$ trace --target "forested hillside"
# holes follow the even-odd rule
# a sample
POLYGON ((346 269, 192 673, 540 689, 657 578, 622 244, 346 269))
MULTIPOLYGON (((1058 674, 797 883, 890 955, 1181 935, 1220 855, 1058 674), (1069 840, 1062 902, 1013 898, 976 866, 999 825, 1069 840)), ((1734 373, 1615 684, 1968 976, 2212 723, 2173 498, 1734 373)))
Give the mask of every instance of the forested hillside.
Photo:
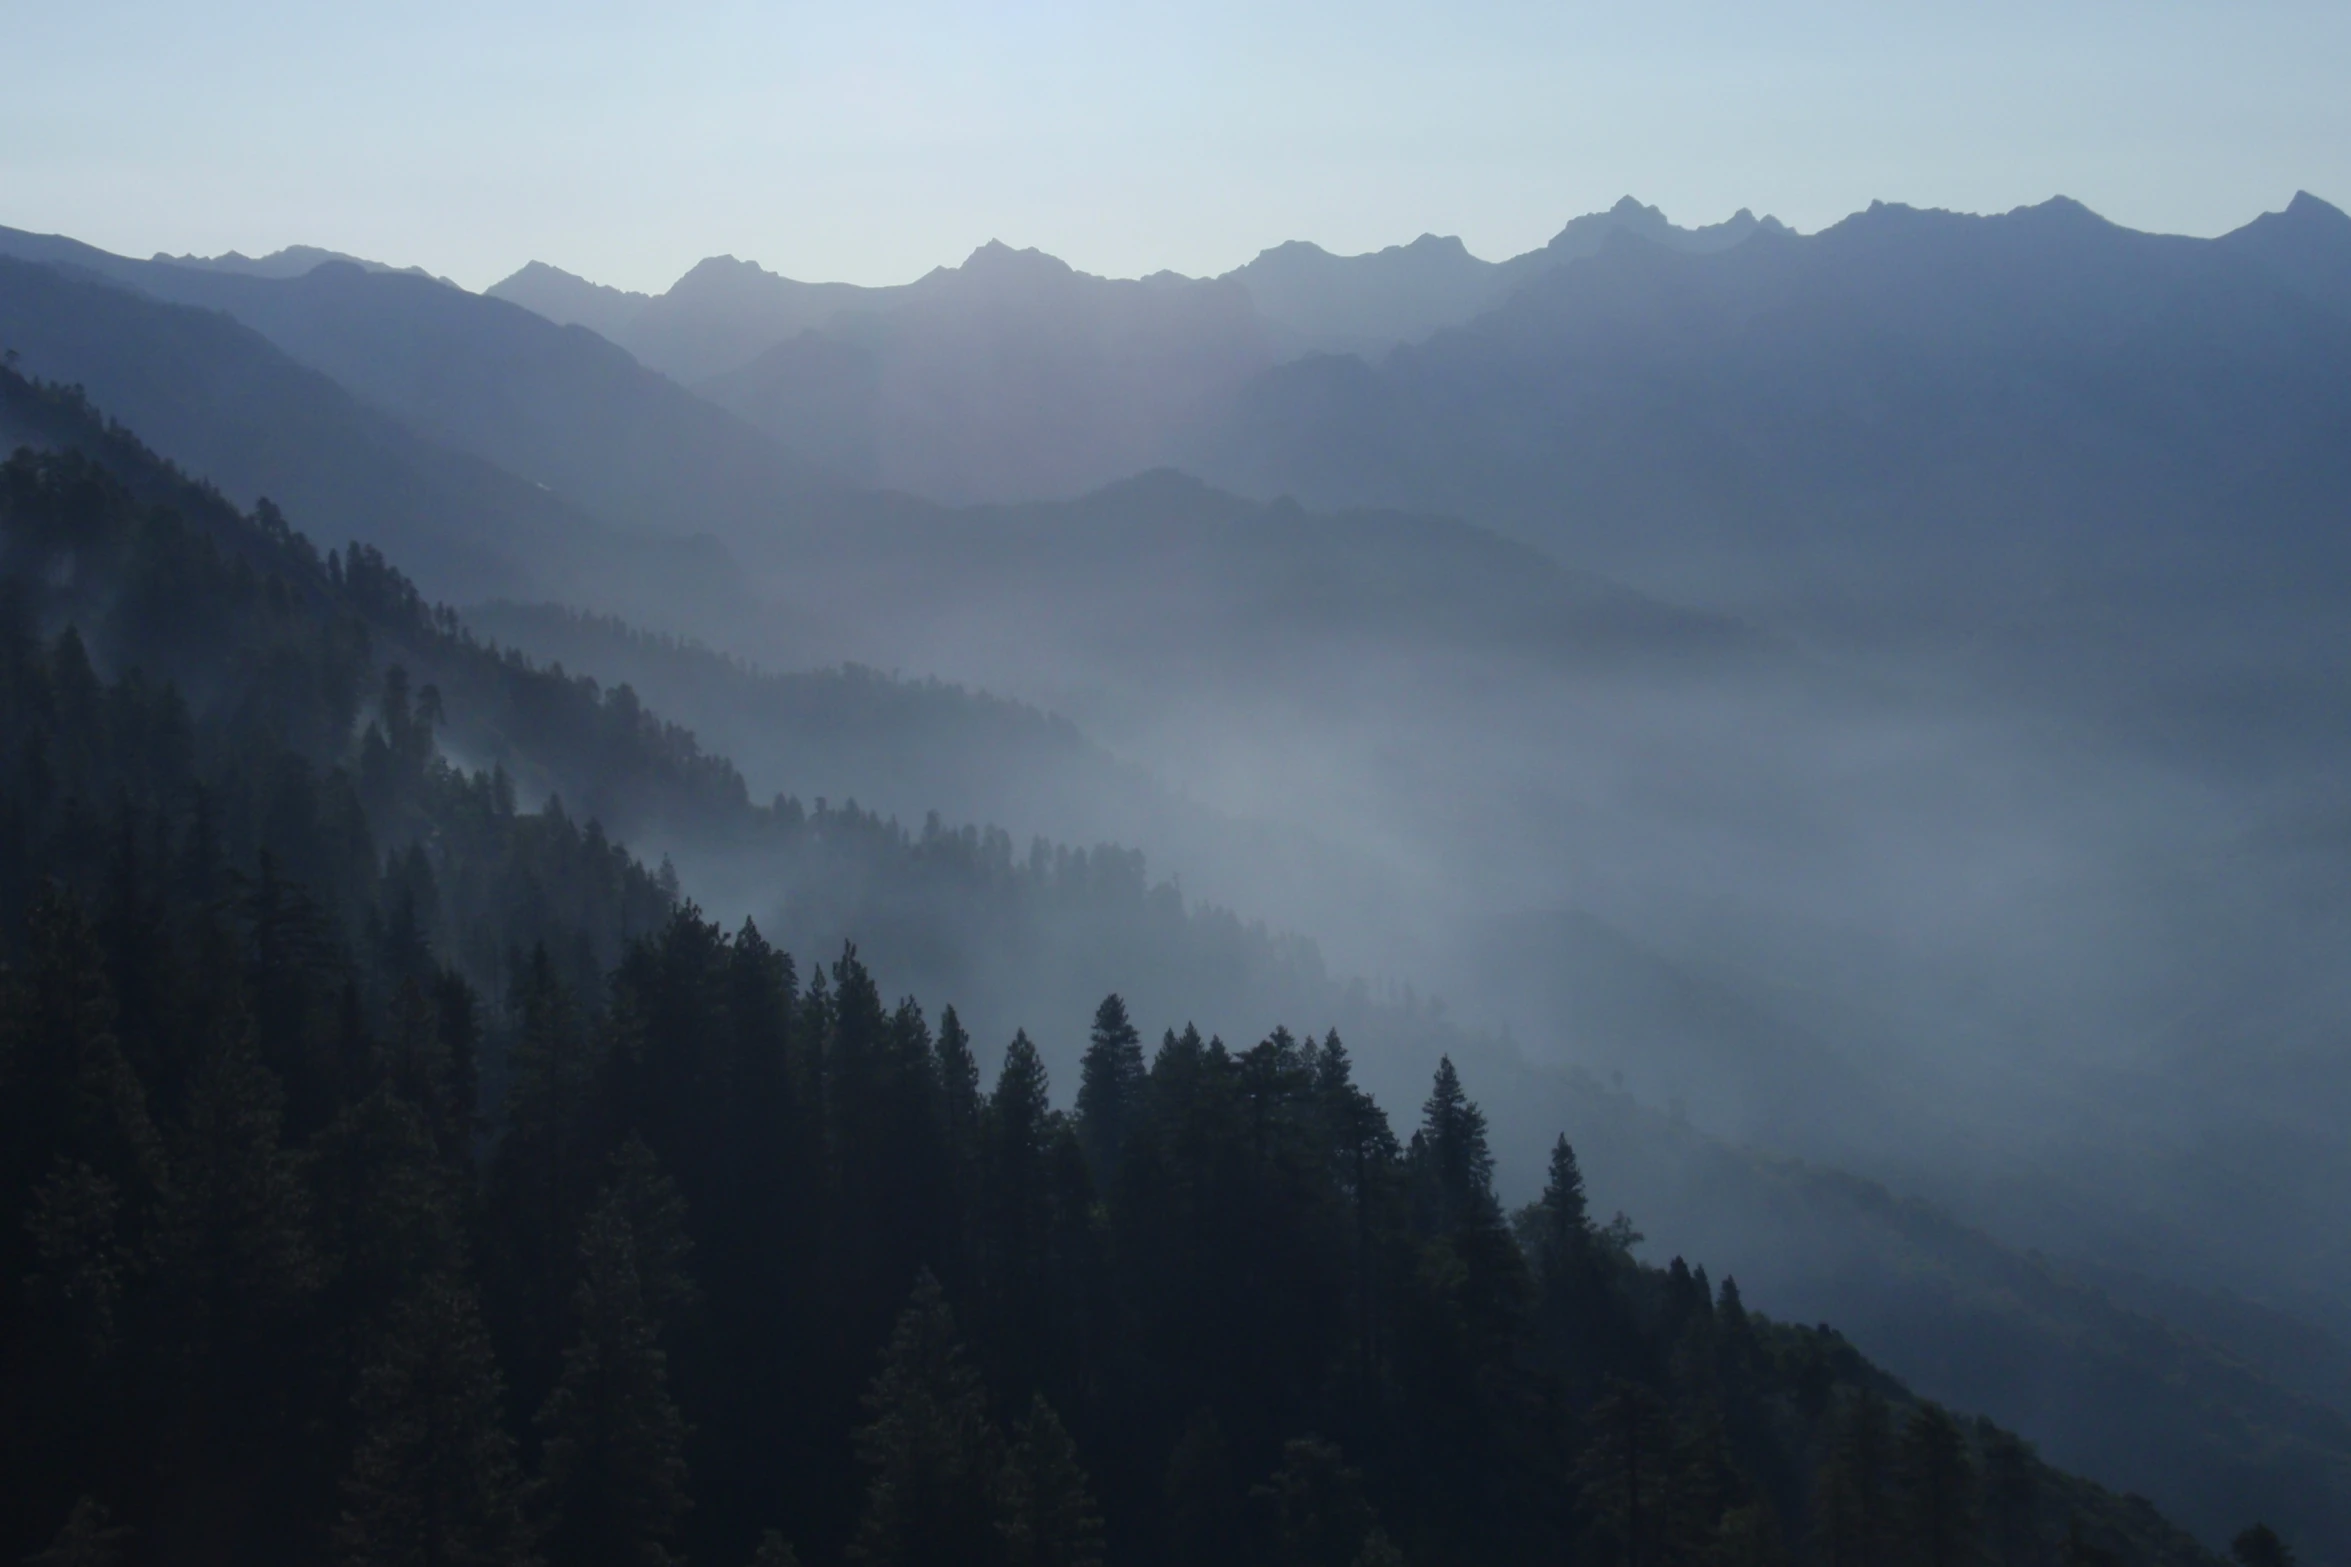
MULTIPOLYGON (((1171 972, 1281 949, 1155 893, 1121 857, 1058 852, 748 799, 739 775, 634 700, 477 642, 368 548, 322 556, 271 508, 248 517, 169 472, 69 395, 4 378, 14 425, 79 425, 78 452, 14 457, 0 472, 0 768, 0 1072, 9 1126, 0 1178, 0 1412, 7 1549, 53 1561, 1311 1562, 1953 1560, 2203 1562, 2202 1551, 2153 1512, 2045 1468, 2013 1436, 1914 1400, 1829 1331, 1768 1323, 1696 1269, 1636 1264, 1625 1223, 1594 1224, 1564 1142, 1535 1205, 1506 1217, 1474 1088, 1444 1063, 1410 1127, 1395 1127, 1358 1085, 1340 1038, 1274 1033, 1243 1047, 1173 1029, 1149 1055, 1126 1006, 1102 999, 1059 1110, 1028 1035, 890 998, 854 951, 721 927, 613 837, 732 846, 754 872, 803 844, 829 874, 903 880, 928 906, 996 917, 1093 897, 1155 912, 1123 934, 1197 949, 1171 972)), ((1028 1021, 1068 1027, 1066 1005, 1047 997, 1028 1021)))

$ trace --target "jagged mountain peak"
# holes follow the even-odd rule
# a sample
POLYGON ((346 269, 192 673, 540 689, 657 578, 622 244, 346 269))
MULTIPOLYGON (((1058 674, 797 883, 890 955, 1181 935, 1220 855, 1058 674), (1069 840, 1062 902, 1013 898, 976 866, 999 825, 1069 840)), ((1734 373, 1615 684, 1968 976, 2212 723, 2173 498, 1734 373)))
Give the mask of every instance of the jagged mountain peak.
POLYGON ((425 277, 450 287, 458 287, 451 279, 439 277, 418 266, 398 267, 339 251, 308 245, 291 245, 255 258, 233 249, 209 258, 191 253, 174 255, 159 250, 150 258, 157 263, 210 271, 285 280, 304 276, 324 265, 339 263, 370 272, 393 273, 425 277))
POLYGON ((998 239, 993 238, 970 253, 959 269, 938 268, 940 272, 958 271, 968 276, 1023 277, 1063 277, 1077 275, 1077 270, 1065 262, 1035 247, 1015 248, 998 239))

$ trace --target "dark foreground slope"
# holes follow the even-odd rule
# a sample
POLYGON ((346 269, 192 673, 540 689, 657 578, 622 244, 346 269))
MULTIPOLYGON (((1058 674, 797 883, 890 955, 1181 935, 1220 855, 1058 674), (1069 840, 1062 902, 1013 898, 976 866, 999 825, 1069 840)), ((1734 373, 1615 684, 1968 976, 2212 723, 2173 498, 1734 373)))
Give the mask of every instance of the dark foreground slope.
POLYGON ((2008 1561, 2207 1561, 2160 1517, 2045 1468, 2009 1436, 1914 1402, 1830 1332, 1773 1326, 1689 1269, 1636 1266, 1621 1227, 1593 1226, 1564 1148, 1540 1203, 1506 1224, 1480 1115, 1446 1067, 1406 1141, 1352 1081, 1343 1046, 1276 1033, 1246 1051, 1171 1033, 1150 1063, 1115 1003, 1098 1010, 1073 1115, 1055 1111, 1024 1035, 987 1092, 955 1015, 889 1005, 854 952, 804 972, 750 927, 726 934, 591 823, 519 803, 514 768, 453 766, 436 731, 555 775, 604 777, 614 809, 739 839, 829 830, 785 806, 750 809, 732 772, 636 708, 472 643, 369 551, 325 558, 268 515, 249 519, 11 375, 18 421, 82 419, 81 454, 16 458, 0 474, 6 621, 0 643, 0 889, 20 913, 4 925, 0 1269, 0 1524, 13 1551, 76 1561, 743 1561, 776 1528, 815 1561, 1129 1561, 1553 1561, 1571 1549, 1649 1559, 1989 1549, 2008 1561))

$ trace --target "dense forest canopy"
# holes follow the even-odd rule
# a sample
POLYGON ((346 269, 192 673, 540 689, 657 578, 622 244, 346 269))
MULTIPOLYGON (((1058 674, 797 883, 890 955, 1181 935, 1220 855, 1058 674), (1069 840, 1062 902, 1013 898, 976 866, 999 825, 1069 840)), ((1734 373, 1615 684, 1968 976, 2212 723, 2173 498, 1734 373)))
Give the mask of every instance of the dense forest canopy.
MULTIPOLYGON (((1089 1003, 1078 1060, 1058 1086, 1027 1031, 969 1029, 949 996, 891 998, 853 945, 782 949, 753 922, 724 927, 619 839, 694 829, 763 865, 779 844, 834 843, 824 866, 966 888, 976 910, 1113 894, 1158 916, 1127 935, 1199 943, 1200 920, 1113 853, 1014 853, 1000 836, 749 800, 740 775, 634 700, 478 642, 370 548, 322 554, 271 507, 243 516, 57 391, 7 376, 16 418, 82 427, 77 448, 0 465, 0 1114, 1 1548, 48 1562, 1398 1563, 2205 1563, 2209 1554, 2152 1509, 2049 1468, 2016 1435, 1913 1397, 1828 1328, 1772 1323, 1699 1267, 1639 1263, 1630 1220, 1598 1221, 1564 1137, 1532 1203, 1509 1210, 1474 1084, 1442 1060, 1410 1117, 1390 1119, 1321 1018, 1236 1044, 1183 1027, 1149 1043, 1117 994, 1089 1003), (611 789, 596 802, 539 793, 585 756, 611 789)), ((2247 1567, 2276 1567, 2281 1541, 2248 1533, 2247 1567)))

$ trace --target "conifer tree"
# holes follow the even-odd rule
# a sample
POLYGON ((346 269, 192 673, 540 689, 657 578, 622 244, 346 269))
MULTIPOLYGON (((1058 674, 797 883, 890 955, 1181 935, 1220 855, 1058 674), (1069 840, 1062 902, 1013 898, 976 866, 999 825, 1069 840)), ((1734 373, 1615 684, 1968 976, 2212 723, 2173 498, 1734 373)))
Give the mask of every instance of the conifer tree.
POLYGON ((432 1275, 395 1311, 355 1397, 363 1431, 342 1484, 343 1512, 334 1532, 338 1559, 348 1567, 525 1567, 533 1558, 521 1510, 512 1444, 503 1423, 501 1383, 472 1291, 453 1274, 432 1275))
POLYGON ((1917 1567, 1958 1567, 1972 1558, 1976 1539, 1974 1475, 1965 1435, 1949 1412, 1936 1403, 1920 1403, 1905 1423, 1895 1449, 1894 1465, 1899 1497, 1899 1525, 1917 1567))
POLYGON ((1254 1492, 1269 1510, 1274 1559, 1278 1567, 1356 1567, 1379 1528, 1359 1471, 1346 1464, 1337 1446, 1316 1438, 1300 1438, 1283 1444, 1282 1462, 1268 1482, 1254 1492))
POLYGON ((1441 1060, 1412 1148, 1424 1224, 1434 1235, 1456 1235, 1488 1225, 1498 1218, 1492 1191, 1493 1162, 1483 1112, 1469 1101, 1449 1055, 1441 1060))
POLYGON ((1492 1184, 1493 1162, 1483 1112, 1468 1099, 1449 1056, 1442 1059, 1409 1155, 1422 1234, 1448 1250, 1461 1271, 1454 1302, 1472 1361, 1482 1369, 1498 1369, 1513 1353, 1527 1294, 1526 1259, 1508 1229, 1492 1184))
POLYGON ((2039 1485, 2029 1448, 2015 1434, 1989 1427, 1983 1443, 1986 1520, 1992 1552, 2000 1567, 2032 1567, 2044 1557, 2035 1522, 2039 1497, 2039 1485))
POLYGON ((937 1281, 926 1270, 899 1318, 865 1402, 870 1418, 856 1434, 856 1453, 868 1472, 864 1510, 850 1548, 850 1559, 867 1567, 982 1567, 1005 1559, 999 1508, 1005 1462, 1002 1441, 988 1416, 984 1388, 966 1357, 952 1312, 937 1281))
POLYGON ((1584 1180, 1574 1150, 1563 1134, 1557 1138, 1550 1156, 1546 1185, 1540 1200, 1545 1222, 1541 1232, 1546 1256, 1563 1261, 1590 1238, 1591 1226, 1584 1180))
POLYGON ((1244 1525, 1240 1491, 1222 1429, 1212 1410, 1202 1407, 1192 1416, 1170 1453, 1162 1482, 1163 1527, 1169 1567, 1220 1567, 1233 1561, 1243 1548, 1244 1525))
POLYGON ((1646 1387, 1618 1379, 1607 1388, 1588 1416, 1588 1440, 1576 1468, 1583 1511, 1606 1558, 1625 1567, 1662 1567, 1668 1539, 1668 1490, 1674 1459, 1669 1422, 1662 1401, 1646 1387))
POLYGON ((1820 1543, 1824 1567, 1888 1567, 1894 1553, 1894 1440, 1887 1403, 1873 1389, 1863 1388, 1847 1399, 1836 1417, 1830 1450, 1816 1482, 1814 1505, 1814 1536, 1820 1543))
MULTIPOLYGON (((34 1188, 70 1163, 109 1183, 114 1201, 131 1206, 122 1219, 135 1224, 156 1200, 164 1171, 161 1141, 150 1119, 145 1090, 116 1037, 117 1014, 102 952, 87 917, 68 895, 53 886, 40 893, 28 919, 29 960, 23 974, 0 982, 0 1212, 23 1215, 34 1188)), ((24 1234, 12 1221, 0 1235, 0 1260, 11 1277, 21 1275, 24 1234)))
POLYGON ((943 1008, 934 1049, 941 1095, 942 1118, 950 1147, 965 1158, 975 1152, 981 1099, 979 1067, 968 1037, 954 1006, 943 1008))
POLYGON ((1001 1526, 1011 1567, 1101 1567, 1103 1526, 1075 1445, 1053 1409, 1039 1393, 1016 1428, 1004 1473, 1001 1526))
POLYGON ((565 1352, 561 1377, 538 1417, 545 1443, 535 1497, 550 1560, 585 1567, 663 1567, 675 1560, 670 1547, 687 1507, 686 1424, 670 1394, 666 1356, 646 1293, 637 1242, 624 1201, 608 1199, 591 1212, 580 1242, 580 1282, 574 1296, 575 1336, 565 1352))
POLYGON ((1139 1035, 1119 994, 1111 993, 1098 1006, 1083 1061, 1076 1105, 1080 1140, 1097 1184, 1106 1187, 1112 1184, 1146 1078, 1146 1065, 1139 1035))

